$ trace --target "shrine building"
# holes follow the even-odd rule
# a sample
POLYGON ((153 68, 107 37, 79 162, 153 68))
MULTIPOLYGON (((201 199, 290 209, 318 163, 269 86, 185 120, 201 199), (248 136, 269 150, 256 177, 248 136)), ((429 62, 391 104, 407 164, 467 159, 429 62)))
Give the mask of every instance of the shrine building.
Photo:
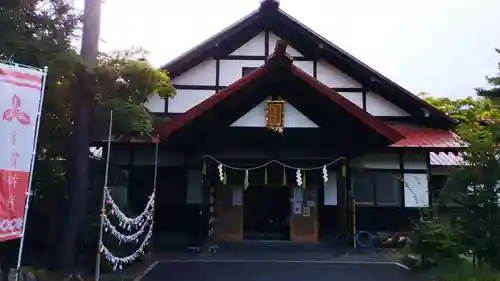
MULTIPOLYGON (((275 240, 314 243, 333 240, 351 246, 357 231, 393 232, 410 230, 412 221, 420 216, 421 209, 433 205, 429 184, 431 176, 430 154, 455 153, 461 146, 452 130, 458 125, 456 121, 357 59, 281 10, 277 1, 264 0, 255 11, 162 67, 170 73, 177 95, 169 100, 153 97, 146 103, 149 109, 166 120, 156 128, 161 140, 159 146, 155 232, 182 237, 209 236, 216 241, 230 242, 275 240)), ((155 161, 155 144, 138 142, 113 143, 112 164, 122 168, 127 179, 126 197, 132 209, 141 209, 152 187, 155 161)))

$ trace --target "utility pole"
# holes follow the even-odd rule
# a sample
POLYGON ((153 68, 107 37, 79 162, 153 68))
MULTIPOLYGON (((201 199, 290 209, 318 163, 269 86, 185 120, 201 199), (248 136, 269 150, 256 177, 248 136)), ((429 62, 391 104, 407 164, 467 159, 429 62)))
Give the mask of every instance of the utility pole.
POLYGON ((96 82, 94 72, 97 65, 98 46, 100 34, 101 0, 85 0, 84 7, 82 37, 80 54, 83 62, 83 68, 78 72, 76 93, 73 100, 73 127, 69 158, 69 192, 68 208, 65 233, 62 238, 61 249, 61 265, 70 270, 73 274, 75 270, 75 257, 77 253, 76 242, 80 234, 85 219, 87 203, 89 153, 90 133, 90 123, 92 116, 92 107, 95 84, 96 82))
POLYGON ((101 10, 101 0, 85 0, 84 13, 84 18, 82 38, 81 51, 81 56, 85 65, 91 69, 95 68, 97 60, 99 39, 100 39, 100 32, 101 10))

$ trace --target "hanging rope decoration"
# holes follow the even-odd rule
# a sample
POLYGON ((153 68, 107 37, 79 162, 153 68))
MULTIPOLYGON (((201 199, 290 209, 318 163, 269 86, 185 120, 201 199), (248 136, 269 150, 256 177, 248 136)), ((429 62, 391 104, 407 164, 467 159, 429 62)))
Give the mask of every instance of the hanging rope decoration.
POLYGON ((302 170, 298 169, 296 171, 296 180, 297 186, 302 186, 303 184, 302 178, 301 171, 302 170))
MULTIPOLYGON (((116 238, 119 242, 121 244, 122 242, 127 243, 135 242, 136 244, 138 241, 138 239, 144 232, 148 223, 143 223, 141 227, 138 231, 132 234, 123 234, 113 225, 112 224, 107 215, 105 213, 104 218, 104 223, 105 227, 104 232, 108 232, 116 238)), ((152 216, 150 219, 148 216, 148 221, 151 220, 152 222, 152 216)))
MULTIPOLYGON (((265 168, 264 175, 264 181, 266 184, 268 179, 267 170, 267 166, 274 163, 283 166, 283 184, 286 185, 286 168, 296 170, 296 182, 297 186, 306 187, 306 171, 322 170, 323 181, 326 182, 328 181, 328 173, 327 168, 330 166, 335 164, 340 161, 345 159, 345 157, 340 157, 326 164, 321 166, 311 167, 298 167, 289 165, 277 160, 271 160, 263 164, 257 166, 244 168, 240 167, 231 166, 224 163, 220 161, 214 157, 210 155, 204 155, 203 158, 212 160, 218 164, 217 168, 219 180, 225 184, 227 183, 227 176, 226 169, 236 170, 245 172, 244 181, 244 188, 246 189, 249 185, 249 171, 265 168)), ((203 166, 204 171, 206 171, 206 164, 204 161, 203 166)))
POLYGON ((116 204, 111 195, 109 188, 105 187, 106 202, 110 209, 110 213, 114 215, 119 222, 120 227, 124 228, 130 231, 134 229, 138 231, 128 234, 124 234, 116 227, 112 223, 104 208, 103 213, 105 232, 109 233, 118 240, 119 244, 126 243, 139 243, 139 237, 145 233, 148 225, 149 228, 143 241, 137 250, 128 256, 124 257, 118 257, 112 254, 107 247, 102 244, 100 250, 104 255, 104 256, 113 266, 113 270, 117 269, 122 270, 124 264, 129 264, 142 255, 151 238, 154 222, 155 189, 151 194, 147 203, 142 213, 135 217, 131 218, 125 215, 116 204))
POLYGON ((247 170, 245 170, 245 174, 244 185, 244 189, 247 189, 249 185, 249 171, 247 170))
POLYGON ((328 182, 328 174, 327 167, 325 166, 323 166, 322 172, 322 176, 325 183, 328 182))
POLYGON ((119 226, 130 231, 133 228, 137 229, 141 227, 144 222, 145 222, 152 211, 154 205, 155 191, 152 192, 146 205, 142 213, 137 216, 133 218, 128 218, 120 209, 114 201, 109 191, 109 189, 105 188, 106 203, 111 207, 111 212, 116 216, 119 221, 119 226))
POLYGON ((136 251, 128 256, 124 257, 118 257, 111 253, 108 248, 101 244, 101 251, 106 259, 113 265, 113 270, 120 269, 118 270, 123 270, 123 265, 132 263, 134 261, 138 258, 144 253, 145 249, 149 243, 149 241, 152 235, 153 227, 154 222, 151 222, 149 230, 145 238, 142 243, 136 251))

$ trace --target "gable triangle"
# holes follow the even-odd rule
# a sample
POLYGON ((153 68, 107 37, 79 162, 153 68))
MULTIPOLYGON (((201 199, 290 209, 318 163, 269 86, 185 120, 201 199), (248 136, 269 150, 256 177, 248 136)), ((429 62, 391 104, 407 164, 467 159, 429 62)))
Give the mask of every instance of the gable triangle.
MULTIPOLYGON (((267 101, 263 101, 246 113, 241 117, 231 124, 230 127, 266 127, 266 111, 267 101)), ((285 101, 284 114, 284 128, 318 128, 319 126, 293 106, 289 103, 285 101)))

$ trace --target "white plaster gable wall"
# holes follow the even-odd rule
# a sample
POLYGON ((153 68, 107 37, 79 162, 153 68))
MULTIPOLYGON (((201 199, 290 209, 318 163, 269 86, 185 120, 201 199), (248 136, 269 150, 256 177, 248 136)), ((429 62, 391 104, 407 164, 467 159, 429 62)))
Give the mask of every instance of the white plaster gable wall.
POLYGON ((329 87, 342 87, 346 88, 348 87, 357 88, 361 88, 362 84, 358 82, 349 76, 325 61, 321 60, 317 64, 317 80, 329 87))
POLYGON ((368 92, 366 96, 366 109, 369 114, 376 116, 410 116, 410 114, 406 112, 397 106, 385 99, 379 95, 373 92, 368 92))
POLYGON ((208 59, 177 77, 171 82, 175 85, 202 85, 206 86, 215 84, 216 62, 214 59, 208 59))
POLYGON ((363 96, 361 92, 337 92, 341 95, 356 105, 361 108, 363 108, 363 96))
MULTIPOLYGON (((273 53, 276 45, 279 40, 281 40, 281 38, 273 33, 271 32, 269 32, 269 52, 272 53, 273 53)), ((290 46, 288 46, 286 50, 286 51, 289 55, 294 56, 300 57, 303 56, 303 55, 292 47, 290 46)))
MULTIPOLYGON (((266 127, 265 111, 267 103, 268 102, 264 101, 258 105, 234 122, 231 126, 234 127, 266 127)), ((284 128, 317 128, 318 126, 289 103, 285 101, 285 106, 284 111, 285 115, 284 120, 284 128)))
POLYGON ((151 112, 158 113, 163 113, 165 110, 165 99, 164 99, 159 96, 155 94, 153 95, 151 95, 145 103, 145 107, 149 109, 151 112))
MULTIPOLYGON (((210 58, 172 80, 174 85, 193 86, 210 86, 215 87, 216 83, 216 61, 212 58, 210 58)), ((320 82, 331 88, 362 88, 362 84, 324 60, 317 61, 316 77, 320 82)), ((188 110, 215 94, 215 90, 188 90, 182 89, 177 91, 177 95, 168 101, 168 113, 182 113, 188 110)), ((254 68, 264 65, 264 60, 230 60, 220 59, 219 86, 228 86, 240 79, 242 76, 242 70, 245 66, 254 68)), ((367 112, 375 116, 409 116, 409 114, 400 108, 373 92, 368 92, 366 95, 366 108, 367 112)), ((263 31, 232 53, 232 55, 247 56, 261 56, 265 55, 264 50, 265 36, 263 31)), ((340 92, 338 93, 361 108, 363 107, 363 94, 361 92, 340 92)), ((146 104, 149 109, 154 112, 164 112, 165 105, 165 101, 157 97, 152 97, 146 104)), ((292 63, 309 75, 314 76, 314 65, 313 61, 307 61, 297 60, 292 63)), ((277 35, 270 32, 269 37, 269 50, 272 54, 276 42, 280 39, 277 35)), ((296 56, 302 56, 299 52, 289 46, 286 51, 291 55, 296 56)))
POLYGON ((245 55, 250 56, 248 55, 256 56, 264 56, 265 54, 265 34, 266 33, 262 32, 256 36, 251 39, 245 43, 240 47, 230 54, 230 55, 234 55, 243 56, 245 55))
MULTIPOLYGON (((228 86, 232 84, 238 80, 242 77, 242 67, 259 67, 265 64, 265 60, 221 60, 220 65, 219 84, 222 86, 228 86)), ((215 79, 211 82, 214 83, 215 79)))
POLYGON ((304 71, 306 73, 311 76, 314 76, 314 63, 311 61, 294 61, 293 64, 297 67, 304 71))
POLYGON ((183 113, 202 102, 208 98, 215 94, 215 90, 190 90, 183 89, 179 90, 176 90, 176 96, 168 101, 168 113, 183 113))

